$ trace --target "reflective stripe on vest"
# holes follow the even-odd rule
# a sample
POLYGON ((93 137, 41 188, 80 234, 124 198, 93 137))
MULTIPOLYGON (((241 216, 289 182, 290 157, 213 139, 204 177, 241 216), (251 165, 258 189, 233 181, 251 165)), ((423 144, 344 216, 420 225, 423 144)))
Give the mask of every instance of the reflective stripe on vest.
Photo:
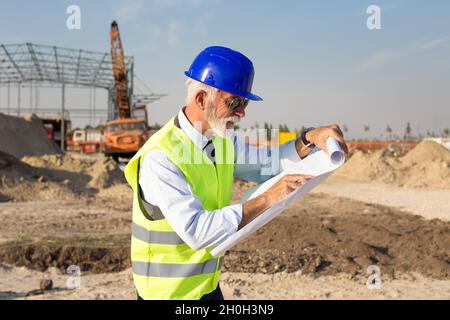
POLYGON ((171 245, 182 244, 185 242, 174 232, 165 232, 148 230, 140 226, 133 222, 132 227, 132 236, 135 238, 147 243, 167 244, 171 245))
POLYGON ((214 273, 216 270, 217 264, 221 258, 211 259, 206 261, 202 263, 191 263, 177 264, 163 263, 143 262, 133 261, 132 264, 133 272, 137 275, 149 277, 167 277, 171 278, 176 277, 189 277, 198 275, 203 274, 214 273))

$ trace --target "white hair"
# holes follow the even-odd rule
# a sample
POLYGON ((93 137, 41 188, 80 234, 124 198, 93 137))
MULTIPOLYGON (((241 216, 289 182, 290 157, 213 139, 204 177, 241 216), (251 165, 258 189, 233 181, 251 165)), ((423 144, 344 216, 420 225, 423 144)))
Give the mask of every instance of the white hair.
POLYGON ((186 105, 190 104, 192 100, 193 99, 194 99, 198 91, 202 90, 207 92, 210 100, 208 101, 212 101, 216 94, 219 90, 215 88, 202 83, 193 79, 189 78, 188 77, 185 83, 185 84, 187 88, 186 105))

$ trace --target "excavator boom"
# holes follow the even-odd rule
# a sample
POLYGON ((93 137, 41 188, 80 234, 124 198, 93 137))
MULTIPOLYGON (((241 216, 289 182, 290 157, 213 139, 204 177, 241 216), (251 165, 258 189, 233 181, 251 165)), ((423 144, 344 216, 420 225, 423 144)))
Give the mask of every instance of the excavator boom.
POLYGON ((103 149, 104 155, 111 156, 118 162, 119 157, 126 158, 132 157, 143 145, 149 137, 147 119, 146 106, 130 105, 128 87, 127 77, 124 59, 124 52, 120 36, 117 22, 113 21, 111 25, 110 37, 111 39, 111 50, 113 70, 115 81, 116 96, 119 118, 111 120, 106 123, 105 140, 103 149), (134 110, 142 110, 144 114, 143 118, 134 116, 134 110))
POLYGON ((111 39, 111 50, 113 70, 114 75, 115 79, 115 84, 117 103, 119 113, 119 117, 122 119, 131 117, 131 111, 128 92, 128 85, 125 65, 124 58, 124 52, 120 36, 118 25, 116 21, 113 21, 111 25, 110 37, 111 39))

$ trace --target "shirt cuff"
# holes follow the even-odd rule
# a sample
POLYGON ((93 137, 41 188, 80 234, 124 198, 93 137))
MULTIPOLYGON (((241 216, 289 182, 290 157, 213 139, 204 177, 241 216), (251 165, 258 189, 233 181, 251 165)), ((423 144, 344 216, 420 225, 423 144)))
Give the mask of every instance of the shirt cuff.
POLYGON ((296 140, 292 140, 279 147, 281 148, 280 149, 280 166, 281 171, 285 170, 287 168, 291 165, 300 161, 301 161, 301 159, 297 151, 295 144, 296 140))
POLYGON ((240 223, 241 223, 243 211, 243 205, 240 203, 237 204, 226 207, 227 210, 224 213, 223 225, 223 229, 226 233, 229 236, 233 235, 237 230, 240 223))

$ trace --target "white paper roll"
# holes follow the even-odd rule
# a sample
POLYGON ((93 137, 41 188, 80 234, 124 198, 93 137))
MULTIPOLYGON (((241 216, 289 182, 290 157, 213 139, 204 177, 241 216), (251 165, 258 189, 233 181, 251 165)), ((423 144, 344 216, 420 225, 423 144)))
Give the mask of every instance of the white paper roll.
POLYGON ((329 157, 330 161, 333 165, 340 166, 344 163, 345 159, 345 156, 343 151, 342 150, 338 141, 333 138, 329 137, 331 138, 328 138, 326 143, 329 157))

